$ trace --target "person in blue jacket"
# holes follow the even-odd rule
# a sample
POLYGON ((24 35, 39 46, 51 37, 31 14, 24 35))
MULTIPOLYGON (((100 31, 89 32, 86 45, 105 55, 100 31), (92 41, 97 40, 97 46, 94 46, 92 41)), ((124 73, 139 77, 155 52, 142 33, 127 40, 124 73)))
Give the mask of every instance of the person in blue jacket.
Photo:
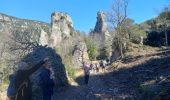
POLYGON ((54 79, 54 71, 52 69, 51 62, 49 61, 45 63, 45 65, 42 69, 40 75, 40 83, 41 81, 40 86, 42 90, 43 96, 43 100, 51 100, 51 96, 53 95, 54 79))

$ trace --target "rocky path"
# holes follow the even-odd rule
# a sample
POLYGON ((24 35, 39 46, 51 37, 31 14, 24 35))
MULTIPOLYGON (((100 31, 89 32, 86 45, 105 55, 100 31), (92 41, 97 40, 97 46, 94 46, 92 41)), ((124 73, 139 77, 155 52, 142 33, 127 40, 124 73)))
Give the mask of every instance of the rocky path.
POLYGON ((134 92, 134 91, 129 84, 128 86, 126 82, 130 82, 128 80, 129 76, 127 77, 126 78, 127 74, 128 73, 120 74, 115 75, 114 80, 113 79, 113 74, 107 71, 105 73, 101 73, 93 74, 91 75, 89 80, 89 84, 87 85, 82 84, 78 86, 71 86, 66 89, 62 89, 60 92, 60 90, 55 92, 55 96, 54 96, 53 100, 136 100, 131 94, 135 93, 134 92), (122 79, 123 78, 125 79, 122 79))

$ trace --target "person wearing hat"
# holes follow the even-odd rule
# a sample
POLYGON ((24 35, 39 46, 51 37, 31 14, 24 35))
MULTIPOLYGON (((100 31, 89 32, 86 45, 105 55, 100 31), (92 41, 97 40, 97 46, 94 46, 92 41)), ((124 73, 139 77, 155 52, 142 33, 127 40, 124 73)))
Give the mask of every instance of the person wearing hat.
MULTIPOLYGON (((9 98, 9 100, 32 100, 32 87, 30 79, 29 80, 30 75, 31 75, 37 70, 44 64, 49 60, 49 58, 45 58, 34 66, 30 68, 28 64, 25 62, 20 62, 18 65, 16 73, 14 74, 15 76, 15 80, 14 85, 16 92, 14 97, 13 98, 9 98)), ((10 94, 10 89, 9 87, 9 92, 8 90, 7 93, 8 95, 8 91, 10 94)), ((9 86, 10 87, 10 84, 9 86)))

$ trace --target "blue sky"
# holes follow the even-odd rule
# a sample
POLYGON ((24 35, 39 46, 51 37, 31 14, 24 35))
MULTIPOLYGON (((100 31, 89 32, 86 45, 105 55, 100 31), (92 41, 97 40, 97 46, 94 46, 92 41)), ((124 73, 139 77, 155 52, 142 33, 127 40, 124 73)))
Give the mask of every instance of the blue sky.
MULTIPOLYGON (((51 19, 51 13, 55 11, 56 12, 58 11, 63 12, 67 12, 72 18, 75 29, 82 31, 87 32, 95 26, 97 13, 100 10, 107 12, 111 9, 111 6, 113 2, 113 0, 0 0, 0 12, 3 13, 13 16, 21 18, 36 20, 43 21, 49 23, 50 23, 51 19)), ((163 7, 167 5, 170 5, 170 0, 129 0, 128 9, 128 16, 133 19, 134 19, 136 23, 140 23, 148 19, 150 19, 157 16, 163 7)))

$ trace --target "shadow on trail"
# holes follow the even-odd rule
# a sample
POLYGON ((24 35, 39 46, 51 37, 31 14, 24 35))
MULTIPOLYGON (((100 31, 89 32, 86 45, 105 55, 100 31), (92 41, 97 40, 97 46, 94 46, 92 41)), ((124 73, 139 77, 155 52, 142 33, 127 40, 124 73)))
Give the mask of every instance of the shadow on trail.
POLYGON ((113 73, 106 74, 106 76, 102 76, 109 87, 113 89, 111 90, 117 89, 116 93, 117 95, 124 94, 127 96, 127 99, 134 100, 169 100, 170 98, 170 63, 169 65, 170 59, 170 55, 169 57, 170 52, 168 51, 169 52, 164 52, 161 54, 159 54, 160 58, 157 58, 151 59, 139 65, 134 66, 131 68, 123 68, 113 72, 113 73))
POLYGON ((165 56, 164 53, 160 54, 160 58, 157 58, 151 59, 139 65, 135 66, 131 68, 123 68, 112 71, 114 72, 109 72, 102 74, 94 74, 90 76, 89 83, 88 85, 84 85, 84 78, 83 76, 76 78, 76 80, 80 86, 73 86, 66 88, 63 92, 59 91, 58 99, 54 99, 57 100, 61 100, 59 99, 66 100, 117 100, 169 100, 170 98, 170 66, 169 61, 170 63, 169 51, 168 53, 167 51, 165 56))

